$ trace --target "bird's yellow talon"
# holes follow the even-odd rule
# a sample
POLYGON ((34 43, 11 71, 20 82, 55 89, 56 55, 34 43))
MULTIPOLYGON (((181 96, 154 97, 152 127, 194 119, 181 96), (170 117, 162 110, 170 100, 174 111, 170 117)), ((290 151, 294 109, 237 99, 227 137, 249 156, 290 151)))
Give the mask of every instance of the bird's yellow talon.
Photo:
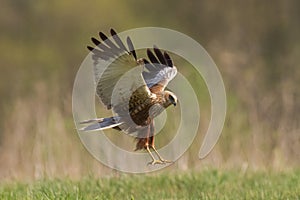
POLYGON ((162 164, 166 164, 162 161, 160 160, 154 160, 148 163, 148 165, 162 164))
POLYGON ((171 163, 173 163, 173 161, 161 159, 162 160, 154 160, 148 163, 148 165, 162 164, 171 163))

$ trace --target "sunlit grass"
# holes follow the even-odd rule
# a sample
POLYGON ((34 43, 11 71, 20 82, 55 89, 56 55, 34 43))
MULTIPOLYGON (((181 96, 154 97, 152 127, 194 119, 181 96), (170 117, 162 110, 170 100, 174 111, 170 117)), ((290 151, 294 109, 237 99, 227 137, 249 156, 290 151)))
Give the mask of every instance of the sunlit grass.
POLYGON ((270 172, 251 172, 243 173, 235 171, 228 171, 208 170, 203 172, 193 173, 172 173, 156 175, 121 175, 117 177, 96 179, 91 176, 84 178, 79 181, 72 181, 68 179, 46 180, 42 180, 27 184, 18 183, 2 184, 0 187, 0 199, 300 199, 300 171, 295 171, 282 173, 270 172))

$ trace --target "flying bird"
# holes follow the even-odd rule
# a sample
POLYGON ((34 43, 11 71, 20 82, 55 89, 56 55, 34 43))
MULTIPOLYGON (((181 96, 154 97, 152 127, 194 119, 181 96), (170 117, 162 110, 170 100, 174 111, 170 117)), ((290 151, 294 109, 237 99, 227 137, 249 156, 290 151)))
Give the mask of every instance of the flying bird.
POLYGON ((168 84, 177 74, 177 68, 175 67, 171 58, 167 52, 161 50, 156 46, 146 51, 148 58, 138 58, 130 37, 127 37, 126 46, 113 28, 110 31, 111 37, 107 37, 103 32, 99 32, 99 40, 92 36, 91 40, 95 46, 87 46, 88 50, 91 51, 93 63, 96 86, 96 93, 102 103, 108 110, 112 109, 114 115, 113 117, 93 119, 80 122, 86 126, 81 129, 83 131, 92 131, 108 129, 110 128, 125 132, 127 134, 135 134, 136 142, 136 150, 141 150, 145 149, 153 160, 148 164, 163 164, 171 162, 162 158, 155 147, 154 138, 155 129, 154 128, 154 118, 160 114, 165 109, 171 105, 177 106, 177 98, 174 93, 165 89, 168 84), (108 63, 108 67, 104 69, 103 64, 108 63))

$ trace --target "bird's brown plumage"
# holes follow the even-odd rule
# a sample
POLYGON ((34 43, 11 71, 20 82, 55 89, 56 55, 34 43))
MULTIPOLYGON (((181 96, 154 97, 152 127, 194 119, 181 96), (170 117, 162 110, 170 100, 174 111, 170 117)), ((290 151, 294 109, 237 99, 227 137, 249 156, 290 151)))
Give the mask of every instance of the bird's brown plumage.
POLYGON ((164 90, 168 83, 176 76, 177 70, 167 52, 163 52, 154 45, 153 52, 147 48, 148 59, 138 59, 131 40, 128 36, 127 43, 128 49, 121 39, 115 31, 111 29, 111 39, 100 31, 99 36, 103 41, 93 38, 90 40, 96 45, 95 47, 87 46, 92 53, 92 58, 94 62, 94 70, 96 86, 96 92, 100 99, 107 109, 112 109, 117 116, 110 118, 103 118, 106 120, 95 120, 99 128, 95 128, 95 124, 88 126, 82 129, 87 131, 104 129, 107 126, 130 134, 137 132, 136 136, 137 140, 136 150, 142 149, 146 149, 152 158, 152 164, 161 163, 165 163, 165 160, 161 158, 154 146, 154 123, 153 119, 158 115, 166 108, 171 105, 176 105, 177 99, 173 93, 164 90), (160 160, 155 159, 150 150, 152 148, 160 160), (108 68, 102 67, 108 63, 108 68))

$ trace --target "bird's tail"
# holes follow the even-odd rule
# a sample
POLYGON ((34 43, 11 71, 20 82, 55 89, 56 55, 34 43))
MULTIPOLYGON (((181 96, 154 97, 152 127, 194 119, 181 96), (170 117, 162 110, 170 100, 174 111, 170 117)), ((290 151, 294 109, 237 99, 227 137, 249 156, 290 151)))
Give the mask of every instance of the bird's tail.
POLYGON ((78 130, 83 131, 94 131, 103 130, 111 128, 115 128, 118 129, 118 126, 122 124, 122 122, 119 122, 119 117, 111 117, 107 118, 102 118, 92 119, 80 122, 80 124, 91 124, 80 129, 78 130))

